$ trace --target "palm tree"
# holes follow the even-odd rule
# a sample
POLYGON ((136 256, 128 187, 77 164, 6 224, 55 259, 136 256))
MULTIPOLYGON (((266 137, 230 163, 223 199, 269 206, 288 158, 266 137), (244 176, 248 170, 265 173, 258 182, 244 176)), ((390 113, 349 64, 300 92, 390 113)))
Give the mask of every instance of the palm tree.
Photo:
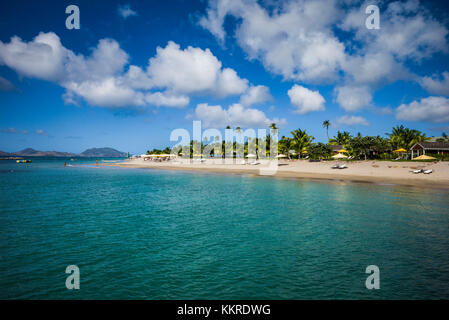
POLYGON ((293 137, 291 143, 291 145, 293 148, 299 155, 305 151, 307 151, 307 149, 311 144, 314 139, 314 137, 307 134, 305 130, 298 129, 291 132, 291 133, 293 137))
POLYGON ((324 120, 322 124, 323 128, 326 128, 326 131, 328 140, 329 142, 329 138, 328 129, 331 124, 329 120, 324 120))
POLYGON ((331 139, 329 141, 330 144, 336 145, 347 146, 351 138, 351 134, 349 132, 345 131, 342 132, 338 131, 337 130, 337 135, 335 136, 331 139))
MULTIPOLYGON (((411 149, 413 145, 419 142, 426 141, 430 139, 423 133, 418 130, 412 129, 407 128, 402 125, 392 128, 392 133, 386 134, 389 136, 390 142, 393 148, 404 148, 408 151, 411 149)), ((408 152, 407 153, 408 158, 408 152)))
POLYGON ((271 123, 270 125, 270 129, 274 129, 272 130, 279 129, 277 128, 275 123, 271 123))

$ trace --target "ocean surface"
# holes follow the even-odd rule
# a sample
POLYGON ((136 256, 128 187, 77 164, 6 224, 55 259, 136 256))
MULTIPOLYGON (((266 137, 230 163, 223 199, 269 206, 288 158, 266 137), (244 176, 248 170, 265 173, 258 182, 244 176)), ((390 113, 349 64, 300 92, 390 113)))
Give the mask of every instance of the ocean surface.
POLYGON ((35 160, 29 164, 18 164, 12 161, 0 161, 0 299, 434 299, 449 298, 449 193, 445 191, 382 185, 280 179, 233 175, 205 174, 95 166, 95 159, 67 161, 71 166, 63 167, 64 160, 35 160), (366 268, 371 264, 380 268, 380 290, 369 290, 365 288, 366 268), (67 265, 77 265, 80 270, 80 290, 68 290, 65 285, 67 265))

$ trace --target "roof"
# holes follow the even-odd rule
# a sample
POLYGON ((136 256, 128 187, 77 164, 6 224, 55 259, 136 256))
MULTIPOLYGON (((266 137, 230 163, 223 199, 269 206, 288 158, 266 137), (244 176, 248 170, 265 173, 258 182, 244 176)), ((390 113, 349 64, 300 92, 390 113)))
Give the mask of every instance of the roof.
POLYGON ((343 149, 343 146, 341 145, 329 145, 332 151, 332 152, 336 152, 340 150, 341 149, 343 149))
POLYGON ((430 142, 426 141, 428 142, 419 142, 415 144, 412 148, 412 149, 416 146, 418 145, 422 147, 424 149, 443 150, 449 150, 449 142, 430 142))

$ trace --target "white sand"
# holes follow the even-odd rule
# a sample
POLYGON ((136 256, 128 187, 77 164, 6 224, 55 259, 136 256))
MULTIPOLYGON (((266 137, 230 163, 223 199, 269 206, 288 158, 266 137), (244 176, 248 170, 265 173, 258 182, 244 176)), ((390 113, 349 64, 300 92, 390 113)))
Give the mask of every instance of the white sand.
MULTIPOLYGON (((333 161, 311 162, 304 160, 280 160, 278 165, 272 164, 271 170, 268 161, 260 161, 261 165, 237 164, 223 164, 221 160, 215 160, 209 159, 202 163, 194 162, 190 160, 183 160, 163 162, 144 161, 143 159, 133 159, 122 163, 116 164, 101 164, 104 165, 113 165, 122 167, 145 168, 198 171, 241 174, 248 174, 279 177, 286 178, 305 178, 335 180, 346 180, 364 182, 387 183, 418 186, 424 187, 449 188, 449 162, 406 162, 384 161, 354 161, 350 162, 342 161, 333 161), (422 173, 416 174, 409 172, 415 169, 432 169, 433 173, 427 175, 422 173), (338 163, 347 165, 348 169, 333 169, 330 167, 338 163)), ((242 159, 233 161, 241 163, 242 159)))

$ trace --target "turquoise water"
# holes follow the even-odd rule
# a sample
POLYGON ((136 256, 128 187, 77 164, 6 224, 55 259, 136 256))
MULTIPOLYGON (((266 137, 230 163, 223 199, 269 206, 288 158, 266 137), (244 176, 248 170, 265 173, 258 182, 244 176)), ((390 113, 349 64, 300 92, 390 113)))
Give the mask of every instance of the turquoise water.
POLYGON ((449 298, 449 197, 446 191, 345 183, 333 183, 238 176, 88 166, 89 160, 71 162, 74 167, 64 167, 60 160, 37 160, 29 165, 0 160, 0 299, 322 299, 399 299, 428 299, 449 298), (73 263, 81 270, 81 290, 67 290, 65 268, 73 263), (365 268, 373 264, 380 267, 380 290, 367 290, 365 268))

